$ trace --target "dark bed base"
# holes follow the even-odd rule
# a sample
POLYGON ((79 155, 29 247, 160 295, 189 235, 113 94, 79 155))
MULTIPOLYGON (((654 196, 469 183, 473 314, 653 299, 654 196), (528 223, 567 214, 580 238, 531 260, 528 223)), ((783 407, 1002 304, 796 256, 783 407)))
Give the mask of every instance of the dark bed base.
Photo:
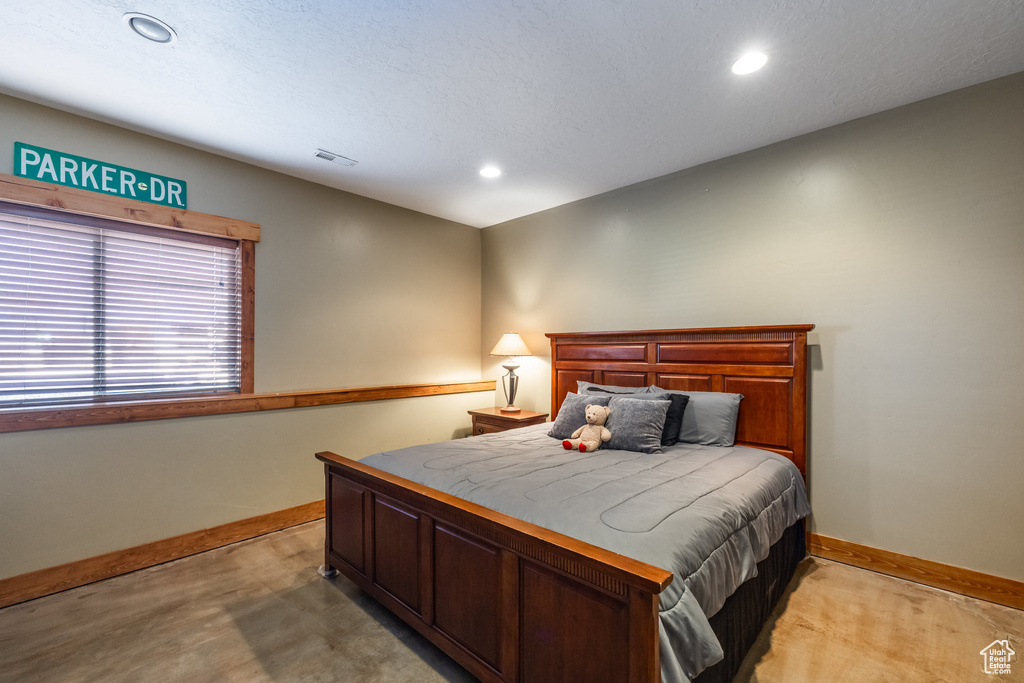
POLYGON ((797 566, 806 556, 804 520, 800 520, 790 527, 772 547, 768 556, 757 565, 758 575, 740 586, 726 601, 721 609, 708 620, 725 651, 725 658, 700 674, 692 683, 730 683, 738 672, 746 655, 753 645, 794 575, 797 566))
MULTIPOLYGON (((325 465, 327 511, 325 569, 338 569, 486 683, 562 683, 581 680, 622 683, 656 683, 660 678, 658 599, 673 577, 669 572, 507 516, 329 452, 316 454, 325 465)), ((551 334, 552 415, 580 381, 638 387, 652 385, 675 390, 743 393, 736 443, 781 453, 804 472, 806 459, 807 333, 814 325, 551 334)), ((788 532, 781 553, 774 552, 759 566, 760 576, 742 587, 710 621, 726 650, 726 660, 700 676, 701 683, 731 680, 803 555, 803 524, 788 532)))

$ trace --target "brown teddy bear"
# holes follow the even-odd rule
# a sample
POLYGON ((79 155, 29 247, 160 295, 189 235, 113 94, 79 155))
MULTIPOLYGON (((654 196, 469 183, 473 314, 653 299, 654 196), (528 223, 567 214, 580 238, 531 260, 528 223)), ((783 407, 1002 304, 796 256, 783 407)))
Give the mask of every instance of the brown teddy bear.
POLYGON ((610 413, 610 409, 606 406, 594 405, 587 405, 585 411, 586 420, 587 424, 574 431, 569 439, 563 440, 563 446, 567 451, 576 448, 582 453, 598 450, 602 443, 611 440, 611 433, 604 425, 610 413))

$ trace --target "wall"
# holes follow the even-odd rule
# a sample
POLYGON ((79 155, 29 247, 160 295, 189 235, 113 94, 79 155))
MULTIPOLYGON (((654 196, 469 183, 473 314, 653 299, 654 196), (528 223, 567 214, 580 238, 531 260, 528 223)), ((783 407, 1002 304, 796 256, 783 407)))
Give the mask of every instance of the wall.
MULTIPOLYGON (((0 96, 0 172, 13 171, 13 142, 21 141, 187 180, 190 209, 261 223, 263 240, 256 246, 256 392, 478 379, 480 375, 480 232, 475 229, 306 182, 168 142, 5 96, 0 96)), ((312 454, 325 449, 357 457, 385 449, 448 438, 470 431, 469 409, 488 404, 489 392, 280 411, 5 434, 0 434, 0 574, 2 578, 313 501, 323 497, 323 470, 312 454)))
MULTIPOLYGON (((546 332, 813 323, 811 356, 809 485, 814 513, 811 529, 824 535, 1024 581, 1024 536, 1015 530, 1023 515, 1024 439, 1024 158, 1024 74, 1018 74, 485 229, 483 239, 483 354, 506 330, 517 328, 537 356, 523 364, 519 406, 548 411, 550 384, 546 332)), ((484 357, 484 376, 500 376, 499 361, 484 357)))

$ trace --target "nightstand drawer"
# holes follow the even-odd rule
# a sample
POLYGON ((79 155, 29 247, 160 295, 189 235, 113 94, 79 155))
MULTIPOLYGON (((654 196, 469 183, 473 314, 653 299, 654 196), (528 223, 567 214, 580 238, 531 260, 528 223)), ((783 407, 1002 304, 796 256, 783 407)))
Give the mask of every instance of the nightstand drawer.
POLYGON ((548 414, 524 410, 514 413, 502 413, 500 408, 495 407, 468 411, 473 419, 471 435, 480 435, 499 432, 520 427, 542 423, 546 421, 548 414))
POLYGON ((501 425, 483 422, 479 420, 474 420, 473 434, 478 435, 506 431, 511 427, 501 425))

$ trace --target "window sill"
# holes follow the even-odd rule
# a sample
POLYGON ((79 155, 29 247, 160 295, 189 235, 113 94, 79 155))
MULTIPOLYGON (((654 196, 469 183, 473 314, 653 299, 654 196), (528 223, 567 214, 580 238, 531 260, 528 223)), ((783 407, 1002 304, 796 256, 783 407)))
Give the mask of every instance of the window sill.
POLYGON ((396 385, 264 394, 234 394, 159 400, 110 402, 92 404, 0 409, 0 433, 93 425, 283 409, 448 394, 495 391, 496 380, 479 380, 448 383, 396 385))

